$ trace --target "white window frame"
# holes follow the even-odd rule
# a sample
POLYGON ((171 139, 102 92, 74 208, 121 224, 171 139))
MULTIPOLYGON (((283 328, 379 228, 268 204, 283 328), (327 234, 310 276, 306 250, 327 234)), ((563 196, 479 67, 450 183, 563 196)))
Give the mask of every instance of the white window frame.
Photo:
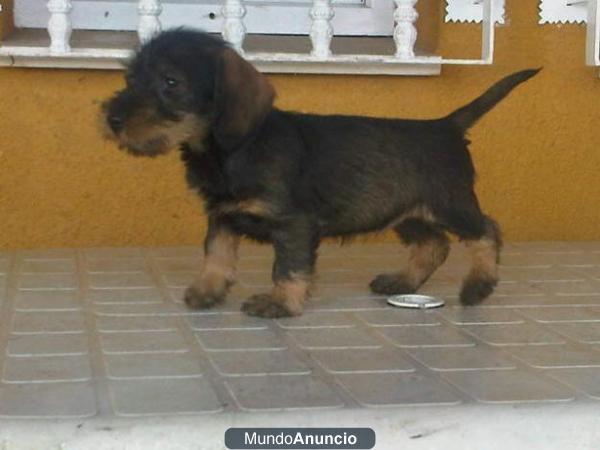
MULTIPOLYGON (((391 36, 394 29, 394 22, 393 18, 394 0, 339 0, 332 2, 336 12, 331 22, 337 35, 352 36, 391 36)), ((244 4, 247 11, 244 22, 247 32, 259 34, 290 34, 294 35, 309 34, 311 21, 308 13, 312 2, 308 0, 298 0, 287 4, 274 1, 267 2, 247 1, 244 4)), ((71 22, 73 29, 125 31, 133 31, 137 29, 137 0, 72 0, 71 22)), ((211 33, 220 33, 223 27, 222 2, 217 1, 163 0, 160 18, 163 28, 167 29, 178 26, 198 28, 211 33)), ((15 0, 15 26, 19 28, 46 28, 50 17, 45 0, 15 0)))
POLYGON ((590 66, 600 67, 600 0, 588 0, 587 34, 586 57, 586 63, 590 66))
MULTIPOLYGON (((311 19, 309 37, 313 50, 308 53, 244 52, 243 43, 247 31, 248 9, 244 0, 219 0, 220 12, 223 16, 221 34, 241 53, 261 71, 275 73, 315 73, 397 75, 440 75, 442 64, 483 65, 492 64, 494 48, 494 25, 492 18, 495 0, 481 0, 483 4, 482 37, 482 54, 480 59, 445 59, 439 56, 423 56, 415 53, 417 11, 415 6, 418 0, 393 0, 394 8, 391 15, 394 22, 393 42, 396 50, 390 54, 334 54, 331 50, 331 38, 339 33, 332 25, 332 18, 348 6, 332 7, 332 0, 311 0, 311 7, 308 12, 311 19)), ((91 0, 47 0, 37 0, 51 11, 47 29, 51 39, 49 44, 47 35, 26 44, 7 41, 0 44, 0 65, 38 67, 116 69, 123 69, 123 61, 130 59, 134 50, 129 48, 107 48, 106 43, 94 48, 71 45, 72 28, 77 4, 91 0)), ((137 28, 139 37, 143 41, 164 27, 161 23, 163 9, 160 0, 137 0, 137 15, 132 20, 137 28)), ((165 2, 174 1, 194 2, 192 0, 165 0, 165 2)), ((126 3, 130 0, 114 0, 120 3, 126 3)), ((385 0, 367 0, 375 2, 385 0)))

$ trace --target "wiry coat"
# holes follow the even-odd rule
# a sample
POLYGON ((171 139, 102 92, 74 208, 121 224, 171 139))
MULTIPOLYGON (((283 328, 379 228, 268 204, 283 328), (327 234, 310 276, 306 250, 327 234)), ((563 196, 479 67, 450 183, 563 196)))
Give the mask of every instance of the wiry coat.
POLYGON ((186 302, 193 307, 208 307, 224 299, 228 288, 234 280, 236 251, 240 236, 274 244, 276 256, 273 271, 274 287, 271 293, 254 296, 243 305, 249 314, 273 317, 300 314, 308 291, 320 240, 325 237, 345 237, 392 227, 410 248, 409 266, 402 272, 377 276, 370 285, 374 292, 384 294, 414 293, 446 258, 449 248, 446 231, 457 235, 471 249, 473 265, 460 294, 464 304, 475 304, 490 294, 497 281, 497 263, 501 242, 498 226, 481 211, 473 189, 475 173, 465 137, 466 130, 516 86, 538 72, 533 70, 516 73, 500 81, 475 101, 444 118, 433 120, 402 120, 351 116, 304 114, 280 110, 272 106, 274 92, 268 80, 219 39, 200 32, 177 30, 162 33, 139 50, 128 71, 128 86, 107 104, 107 120, 117 140, 135 155, 157 155, 179 145, 189 184, 204 198, 210 226, 205 244, 206 256, 199 279, 186 291, 186 302))

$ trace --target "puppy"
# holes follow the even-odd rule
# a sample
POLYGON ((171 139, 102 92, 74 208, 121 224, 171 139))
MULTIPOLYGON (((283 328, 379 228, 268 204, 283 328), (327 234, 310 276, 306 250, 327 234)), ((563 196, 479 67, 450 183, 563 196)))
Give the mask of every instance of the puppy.
POLYGON ((223 301, 235 278, 236 254, 241 235, 274 245, 273 290, 249 298, 241 307, 247 314, 265 317, 295 316, 301 314, 308 295, 320 240, 327 237, 348 237, 391 227, 410 250, 409 265, 402 271, 377 276, 369 285, 374 293, 385 295, 414 293, 446 259, 449 251, 448 232, 458 236, 469 248, 472 266, 463 283, 460 298, 464 305, 475 305, 491 294, 497 282, 501 237, 498 225, 481 211, 473 188, 475 173, 464 133, 516 86, 537 74, 537 70, 523 71, 504 78, 476 100, 439 120, 401 120, 351 116, 303 114, 273 108, 275 93, 268 80, 221 39, 196 31, 177 29, 161 33, 141 48, 127 68, 126 87, 105 104, 106 121, 112 133, 123 148, 135 155, 156 156, 179 146, 190 186, 204 198, 208 222, 204 262, 198 278, 186 291, 185 302, 192 308, 209 308, 223 301))

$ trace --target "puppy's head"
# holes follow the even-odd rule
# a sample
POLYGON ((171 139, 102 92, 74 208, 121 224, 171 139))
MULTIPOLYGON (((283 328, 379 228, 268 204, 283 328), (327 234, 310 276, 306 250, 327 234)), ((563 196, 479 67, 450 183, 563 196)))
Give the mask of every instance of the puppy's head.
POLYGON ((203 141, 210 133, 221 147, 232 148, 239 144, 261 122, 272 106, 274 91, 267 79, 242 58, 222 40, 201 32, 179 29, 161 33, 143 46, 130 63, 126 75, 127 86, 105 103, 103 112, 109 135, 130 152, 136 155, 156 156, 186 143, 195 148, 200 148, 203 141))

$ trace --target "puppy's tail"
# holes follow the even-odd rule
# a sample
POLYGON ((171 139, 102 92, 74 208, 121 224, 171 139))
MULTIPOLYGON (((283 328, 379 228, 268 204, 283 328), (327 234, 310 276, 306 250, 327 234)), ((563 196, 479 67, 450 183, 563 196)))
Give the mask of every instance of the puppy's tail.
POLYGON ((472 126, 486 113, 490 110, 505 97, 517 86, 537 74, 542 68, 534 69, 521 71, 508 76, 495 84, 482 95, 470 103, 447 116, 446 119, 454 123, 464 131, 468 130, 472 126))

